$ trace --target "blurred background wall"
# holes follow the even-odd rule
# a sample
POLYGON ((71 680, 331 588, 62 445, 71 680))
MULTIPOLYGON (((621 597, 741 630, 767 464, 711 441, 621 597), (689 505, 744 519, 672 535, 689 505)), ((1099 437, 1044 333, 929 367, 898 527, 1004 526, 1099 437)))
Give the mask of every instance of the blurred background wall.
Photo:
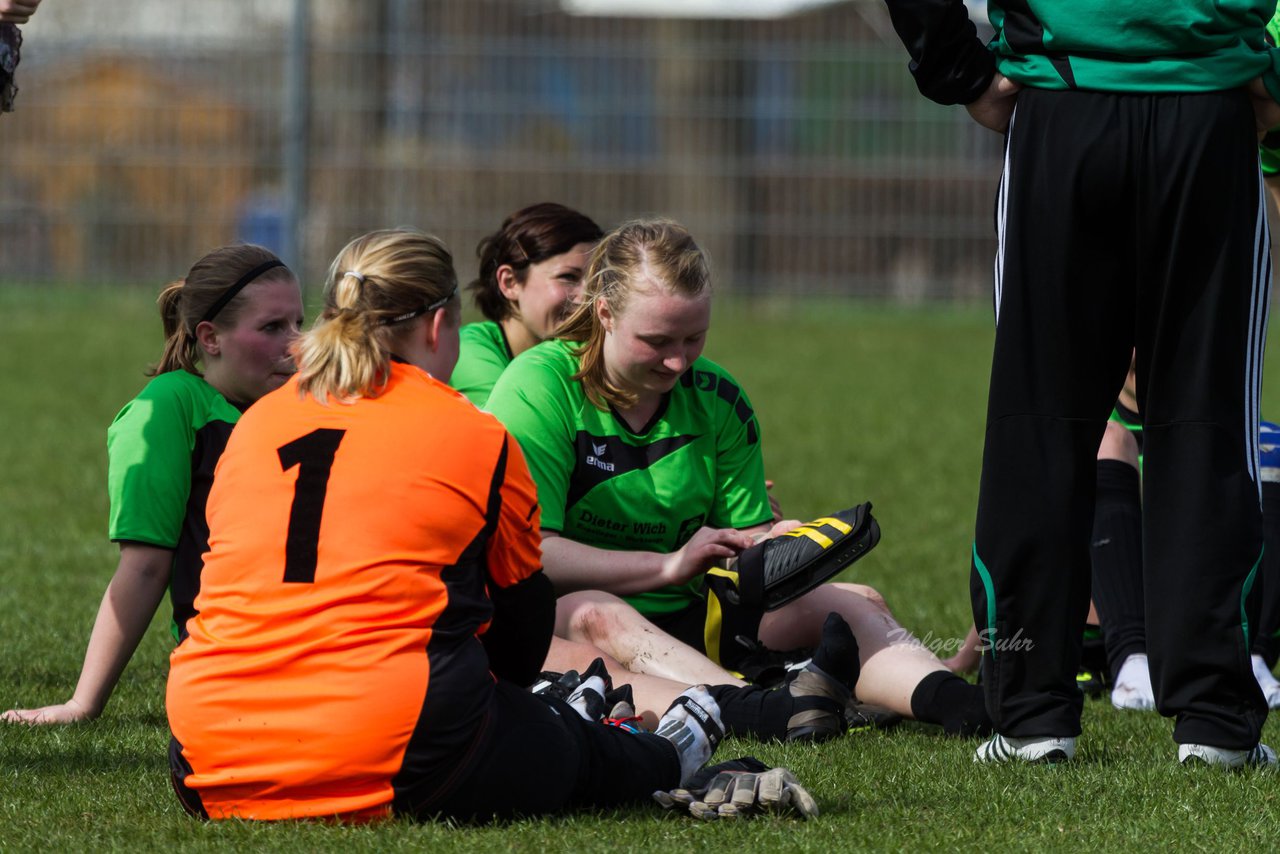
POLYGON ((462 278, 475 275, 474 246, 510 212, 533 201, 554 200, 578 207, 606 227, 640 214, 665 214, 684 221, 712 255, 720 288, 748 294, 847 294, 903 300, 987 300, 994 243, 991 210, 999 171, 1000 137, 972 124, 962 109, 939 108, 919 96, 906 69, 907 59, 879 0, 793 2, 791 12, 771 18, 785 2, 738 6, 758 18, 668 17, 671 0, 645 8, 660 17, 594 14, 602 4, 575 0, 47 0, 27 28, 16 113, 0 116, 0 282, 161 282, 181 275, 201 252, 237 238, 272 245, 317 283, 327 261, 350 236, 378 226, 410 224, 435 232, 453 248, 462 278))

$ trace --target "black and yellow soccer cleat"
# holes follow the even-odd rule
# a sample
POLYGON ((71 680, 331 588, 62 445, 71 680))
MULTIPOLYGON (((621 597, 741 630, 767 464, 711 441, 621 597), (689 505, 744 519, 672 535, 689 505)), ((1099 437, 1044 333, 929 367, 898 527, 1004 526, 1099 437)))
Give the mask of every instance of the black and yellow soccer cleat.
POLYGON ((1086 697, 1095 698, 1101 697, 1107 690, 1107 681, 1104 676, 1103 672, 1082 667, 1077 673, 1076 678, 1077 687, 1086 697))
POLYGON ((894 728, 904 720, 903 715, 883 707, 874 705, 859 703, 855 699, 846 705, 845 714, 848 731, 853 734, 863 733, 878 730, 888 730, 894 728))
POLYGON ((743 604, 769 611, 786 604, 828 580, 868 552, 880 541, 880 527, 871 514, 872 503, 868 502, 809 522, 792 531, 764 541, 747 549, 740 555, 734 568, 737 573, 737 591, 743 604))

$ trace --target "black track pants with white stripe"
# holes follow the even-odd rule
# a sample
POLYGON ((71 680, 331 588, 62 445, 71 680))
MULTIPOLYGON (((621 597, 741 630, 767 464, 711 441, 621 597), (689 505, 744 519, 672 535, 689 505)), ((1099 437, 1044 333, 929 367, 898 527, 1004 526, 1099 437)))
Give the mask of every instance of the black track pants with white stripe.
POLYGON ((1145 423, 1144 548, 1147 645, 1159 710, 1176 718, 1175 739, 1238 749, 1256 744, 1267 709, 1250 669, 1248 633, 1256 624, 1256 597, 1248 596, 1262 550, 1256 435, 1269 277, 1269 243, 1250 101, 1242 91, 1151 95, 1025 90, 1018 97, 997 204, 996 333, 971 582, 976 625, 990 643, 982 664, 988 706, 999 731, 1007 736, 1078 735, 1082 700, 1074 680, 1090 584, 1090 546, 1097 446, 1136 344, 1138 396, 1145 423))

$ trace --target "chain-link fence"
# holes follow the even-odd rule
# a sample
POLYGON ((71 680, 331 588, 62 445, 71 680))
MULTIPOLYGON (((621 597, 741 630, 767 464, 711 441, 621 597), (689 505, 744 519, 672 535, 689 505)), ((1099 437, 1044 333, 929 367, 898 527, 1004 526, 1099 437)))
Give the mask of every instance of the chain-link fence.
POLYGON ((0 118, 0 281, 157 281, 177 277, 206 248, 241 238, 299 253, 312 279, 348 237, 374 227, 411 223, 437 233, 454 249, 461 277, 474 274, 474 245, 513 209, 551 199, 579 208, 607 227, 641 214, 665 214, 685 222, 711 253, 721 288, 758 293, 982 298, 988 290, 1000 138, 970 123, 962 110, 938 108, 918 96, 881 2, 838 2, 774 20, 683 20, 569 15, 553 0, 259 0, 46 3, 28 29, 17 112, 0 118), (289 242, 296 213, 300 249, 289 242))

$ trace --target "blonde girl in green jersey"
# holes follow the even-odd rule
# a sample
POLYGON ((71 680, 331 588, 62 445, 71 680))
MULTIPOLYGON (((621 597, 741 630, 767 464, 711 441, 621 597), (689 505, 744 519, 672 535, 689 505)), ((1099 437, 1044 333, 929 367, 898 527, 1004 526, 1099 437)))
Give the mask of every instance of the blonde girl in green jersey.
MULTIPOLYGON (((731 669, 757 646, 780 651, 819 646, 828 614, 844 617, 857 639, 846 651, 855 660, 830 664, 853 673, 858 698, 963 733, 988 727, 980 691, 957 677, 895 621, 878 592, 861 585, 825 584, 777 611, 762 614, 708 594, 704 576, 761 537, 776 532, 763 475, 760 426, 746 393, 729 372, 702 356, 711 319, 711 284, 705 257, 687 230, 672 221, 628 222, 604 238, 591 255, 580 306, 553 339, 530 350, 506 368, 487 405, 521 443, 540 493, 545 570, 562 598, 556 631, 610 649, 610 619, 620 596, 660 628, 731 669)), ((627 665, 640 671, 668 664, 659 655, 633 658, 627 665)), ((663 670, 661 674, 679 681, 697 677, 663 670)))

